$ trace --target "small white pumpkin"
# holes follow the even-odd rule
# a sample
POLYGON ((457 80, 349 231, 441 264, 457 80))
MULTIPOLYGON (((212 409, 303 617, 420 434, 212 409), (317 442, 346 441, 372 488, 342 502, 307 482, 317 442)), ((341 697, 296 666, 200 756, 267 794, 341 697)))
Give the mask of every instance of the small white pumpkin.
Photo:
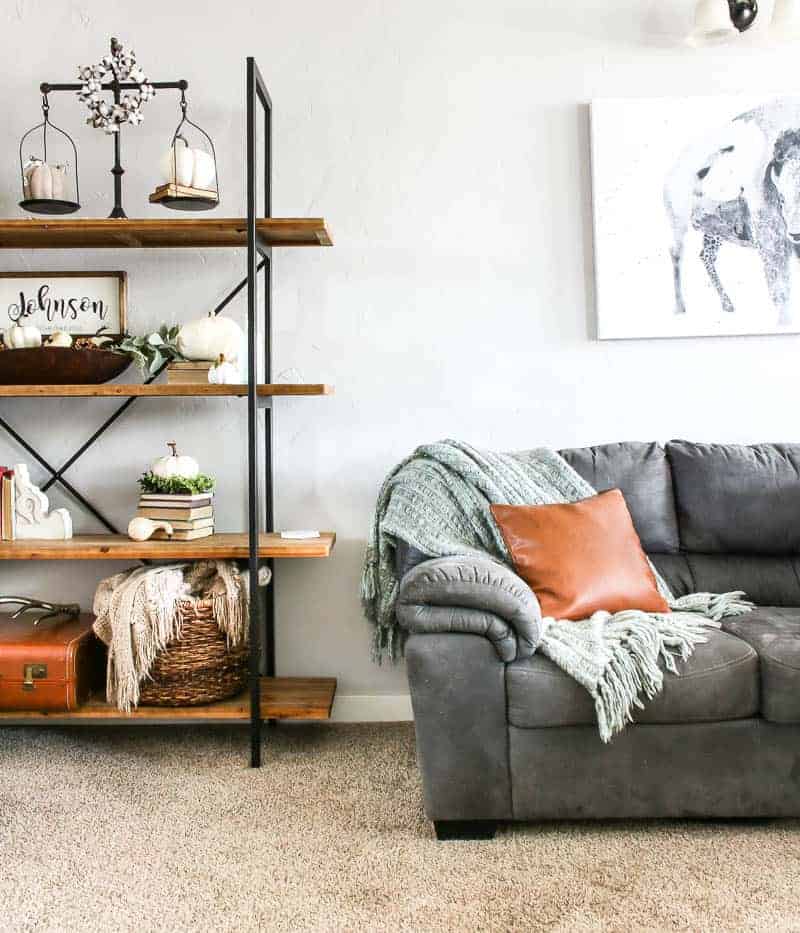
POLYGON ((27 188, 26 194, 33 199, 63 199, 65 194, 66 167, 62 165, 50 165, 39 160, 31 159, 28 166, 24 172, 27 188))
POLYGON ((170 523, 165 521, 154 521, 145 517, 137 516, 131 520, 128 526, 128 535, 133 541, 148 541, 157 530, 164 530, 167 535, 171 537, 173 533, 173 529, 170 523))
POLYGON ((157 459, 151 466, 151 472, 156 476, 162 478, 180 477, 185 478, 196 478, 200 472, 198 463, 193 457, 178 455, 175 442, 168 442, 167 446, 171 449, 171 454, 157 459))
POLYGON ((168 150, 161 159, 160 168, 164 182, 189 187, 208 190, 215 190, 215 168, 214 161, 210 154, 201 149, 190 148, 184 136, 178 136, 173 147, 168 150))
POLYGON ((16 349, 23 348, 40 347, 42 343, 42 335, 38 328, 32 325, 25 325, 15 324, 5 330, 4 335, 4 342, 8 348, 16 349))
POLYGON ((47 346, 56 347, 63 347, 68 348, 72 347, 73 339, 69 333, 62 331, 56 331, 47 338, 47 346))
POLYGON ((236 384, 240 384, 242 380, 240 372, 238 368, 234 363, 227 361, 224 354, 220 354, 217 362, 209 369, 208 376, 208 382, 212 384, 223 385, 236 384))
POLYGON ((192 321, 182 326, 177 336, 177 348, 186 359, 194 361, 217 361, 220 355, 224 355, 226 360, 233 362, 237 361, 244 341, 244 333, 238 324, 231 319, 211 313, 206 317, 192 321))
POLYGON ((31 188, 31 181, 32 175, 37 166, 42 165, 42 160, 34 156, 30 156, 23 167, 23 190, 25 199, 29 199, 32 197, 31 188))

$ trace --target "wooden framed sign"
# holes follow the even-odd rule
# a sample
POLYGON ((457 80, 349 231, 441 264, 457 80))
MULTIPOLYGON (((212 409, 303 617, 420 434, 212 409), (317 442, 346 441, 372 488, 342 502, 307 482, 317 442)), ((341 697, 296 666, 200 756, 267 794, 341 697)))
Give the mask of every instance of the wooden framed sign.
POLYGON ((0 272, 0 329, 4 329, 16 323, 35 326, 44 334, 60 330, 76 335, 92 335, 103 327, 108 335, 121 334, 126 331, 127 274, 121 271, 98 272, 0 272))

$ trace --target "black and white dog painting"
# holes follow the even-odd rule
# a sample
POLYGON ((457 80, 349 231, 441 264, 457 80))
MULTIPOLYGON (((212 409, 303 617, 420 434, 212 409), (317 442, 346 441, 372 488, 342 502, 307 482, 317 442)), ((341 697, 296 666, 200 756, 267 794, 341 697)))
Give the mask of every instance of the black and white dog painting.
POLYGON ((599 336, 604 337, 675 336, 797 332, 800 322, 800 98, 779 98, 753 103, 722 98, 679 101, 606 101, 593 104, 593 151, 599 336), (615 163, 626 141, 631 140, 627 163, 615 163))

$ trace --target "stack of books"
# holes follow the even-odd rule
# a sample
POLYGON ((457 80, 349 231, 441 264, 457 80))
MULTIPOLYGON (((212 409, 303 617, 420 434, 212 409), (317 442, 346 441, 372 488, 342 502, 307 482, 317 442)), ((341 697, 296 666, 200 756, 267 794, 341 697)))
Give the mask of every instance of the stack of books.
POLYGON ((188 361, 184 362, 174 362, 169 364, 167 368, 167 380, 168 384, 187 384, 208 383, 208 377, 210 368, 215 364, 210 361, 188 361))
POLYGON ((159 540, 169 539, 182 541, 193 540, 212 535, 214 530, 213 502, 211 493, 189 494, 174 494, 142 493, 136 515, 154 520, 169 522, 174 531, 171 537, 163 529, 154 533, 153 538, 159 540))
POLYGON ((15 494, 15 488, 14 471, 6 466, 0 466, 0 539, 7 541, 16 539, 15 494))

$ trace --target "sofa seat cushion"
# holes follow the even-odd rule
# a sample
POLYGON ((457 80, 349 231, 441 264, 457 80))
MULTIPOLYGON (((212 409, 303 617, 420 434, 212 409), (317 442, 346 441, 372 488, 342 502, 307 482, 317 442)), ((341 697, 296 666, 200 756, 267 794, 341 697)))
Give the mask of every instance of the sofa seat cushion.
POLYGON ((754 612, 724 621, 724 629, 750 644, 756 651, 759 657, 761 674, 761 714, 766 720, 778 723, 800 723, 800 608, 770 607, 759 607, 754 612))
MULTIPOLYGON (((759 674, 757 652, 747 642, 723 631, 709 629, 708 642, 697 646, 691 658, 684 664, 679 664, 680 676, 666 672, 662 693, 634 713, 635 722, 657 724, 725 721, 751 717, 759 712, 759 674)), ((506 678, 509 724, 519 728, 536 728, 596 724, 595 704, 586 690, 542 654, 507 665, 506 678)))

